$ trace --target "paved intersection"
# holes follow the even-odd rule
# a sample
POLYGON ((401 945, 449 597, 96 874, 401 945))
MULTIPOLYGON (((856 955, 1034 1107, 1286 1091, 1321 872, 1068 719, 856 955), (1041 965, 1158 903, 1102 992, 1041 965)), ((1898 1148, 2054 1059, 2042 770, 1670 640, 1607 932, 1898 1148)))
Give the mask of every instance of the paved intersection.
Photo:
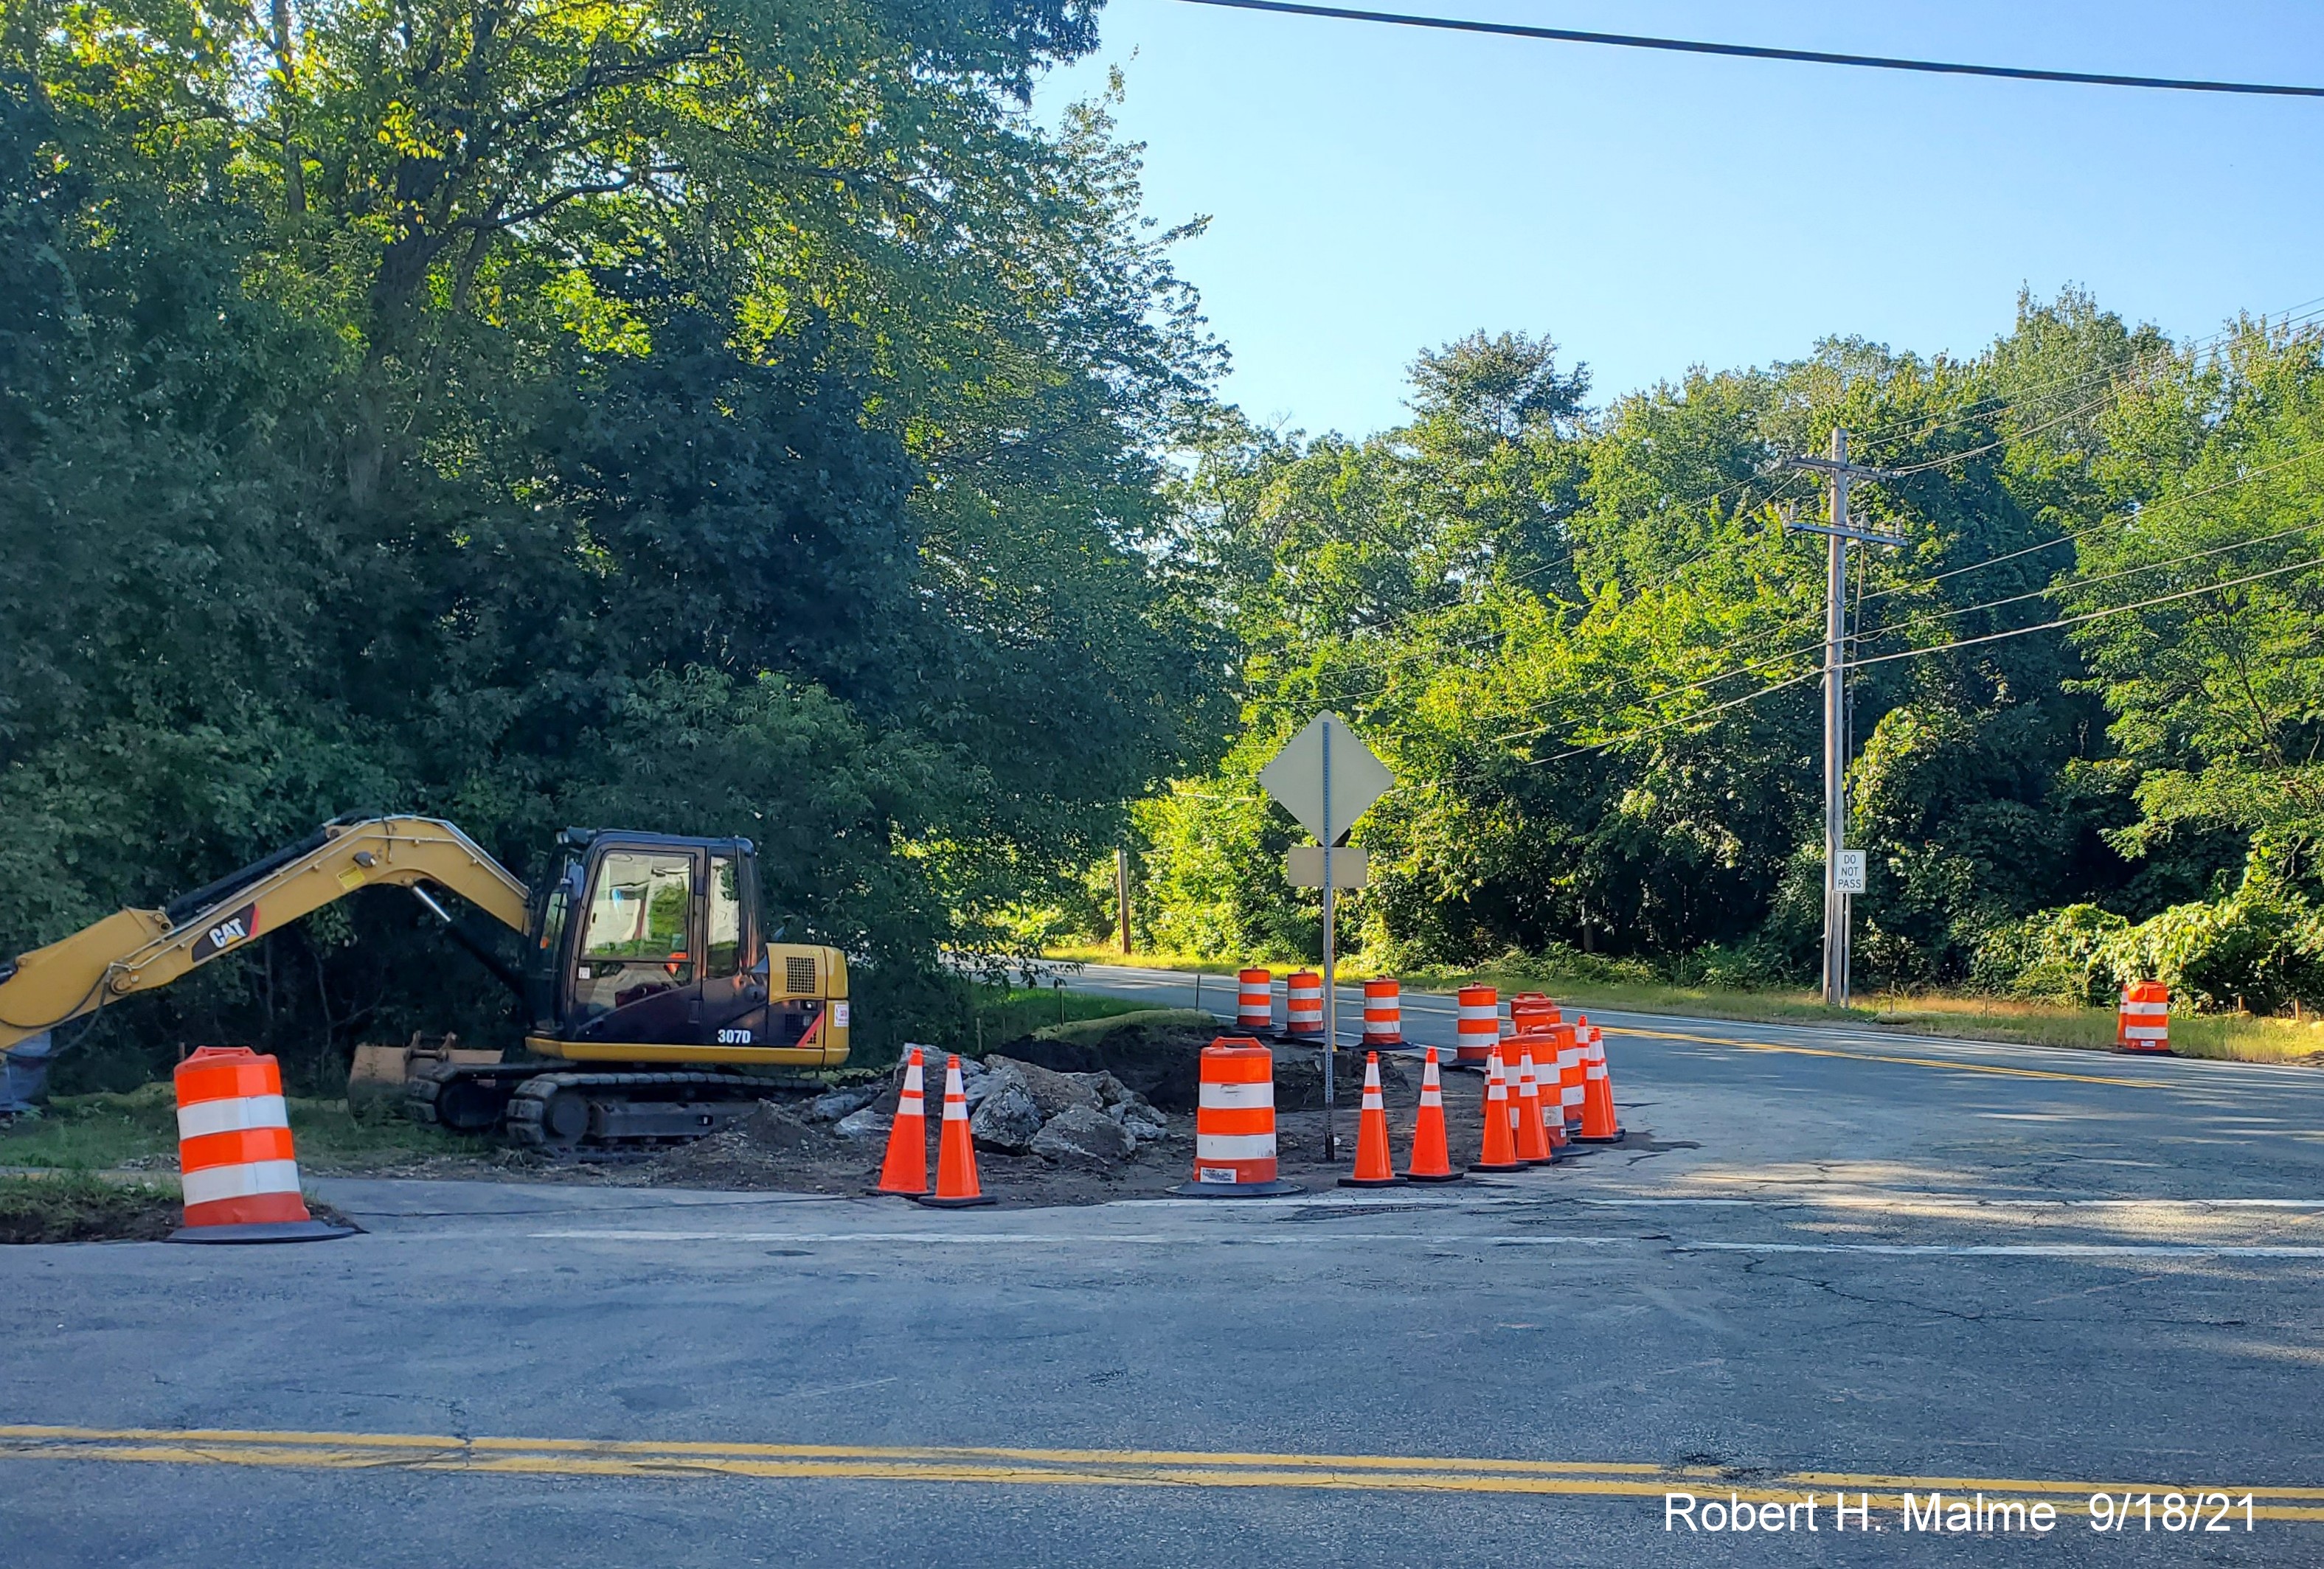
MULTIPOLYGON (((0 1536, 27 1564, 2316 1564, 2324 1547, 2324 1074, 1618 1015, 1602 1020, 1632 1143, 1489 1184, 1229 1206, 1185 1201, 942 1215, 882 1201, 455 1183, 335 1183, 330 1193, 372 1229, 349 1243, 243 1252, 149 1246, 10 1250, 0 1262, 14 1330, 0 1360, 0 1536), (2061 1512, 2047 1536, 1905 1533, 1895 1495, 1910 1488, 2052 1504, 2061 1512), (2094 1531, 2083 1512, 2096 1492, 2229 1494, 2232 1529, 2094 1531), (1728 1501, 1821 1500, 1818 1533, 1666 1533, 1665 1493, 1728 1501), (1833 1491, 1867 1499, 1873 1530, 1833 1530, 1833 1491)), ((1171 981, 1096 973, 1084 981, 1167 998, 1171 981)))

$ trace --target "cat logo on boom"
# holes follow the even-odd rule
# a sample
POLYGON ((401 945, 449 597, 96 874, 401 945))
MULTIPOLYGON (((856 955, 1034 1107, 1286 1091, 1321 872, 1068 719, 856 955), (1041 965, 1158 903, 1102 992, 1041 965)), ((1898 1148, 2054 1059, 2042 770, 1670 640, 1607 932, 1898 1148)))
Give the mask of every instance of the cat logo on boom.
POLYGON ((255 934, 258 924, 257 906, 254 903, 244 906, 220 922, 209 927, 193 945, 189 952, 190 962, 198 964, 215 957, 227 948, 244 941, 255 934))

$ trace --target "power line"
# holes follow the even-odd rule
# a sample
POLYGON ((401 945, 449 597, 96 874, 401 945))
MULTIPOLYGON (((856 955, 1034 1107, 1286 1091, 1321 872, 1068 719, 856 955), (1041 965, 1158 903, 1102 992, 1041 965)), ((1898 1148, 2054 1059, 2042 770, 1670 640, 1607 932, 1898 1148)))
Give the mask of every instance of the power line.
POLYGON ((2276 541, 2313 530, 2320 525, 2311 521, 2252 538, 2233 541, 2204 550, 2125 568, 2091 577, 2054 582, 2043 588, 1972 605, 1914 613, 1858 637, 1866 641, 1909 629, 1917 623, 1950 619, 2032 600, 2046 598, 2064 592, 2276 541))
POLYGON ((1590 753, 1600 751, 1666 729, 1702 720, 1808 681, 1820 679, 1824 672, 1819 667, 1718 704, 1600 741, 1580 746, 1546 757, 1527 759, 1523 766, 1536 766, 1590 753))
MULTIPOLYGON (((1333 702, 1351 701, 1360 702, 1384 694, 1393 684, 1384 674, 1390 669, 1448 651, 1481 648, 1508 635, 1502 629, 1445 644, 1419 646, 1393 652, 1362 674, 1374 678, 1361 684, 1338 684, 1325 693, 1323 682, 1317 682, 1318 694, 1333 702)), ((1689 510, 1712 505, 1729 495, 1763 483, 1772 484, 1767 500, 1777 500, 1802 477, 1794 473, 1775 482, 1767 475, 1756 472, 1711 492, 1666 502, 1664 510, 1689 510)), ((1374 638, 1392 636, 1399 628, 1409 626, 1421 615, 1480 610, 1491 602, 1483 598, 1459 601, 1426 611, 1414 610, 1366 630, 1374 638)), ((1567 558, 1553 558, 1489 586, 1505 589, 1570 562, 1567 558)), ((1706 545, 1665 570, 1672 577, 1707 559, 1716 543, 1706 545)))
MULTIPOLYGON (((1978 570, 1999 564, 2062 545, 2074 543, 2117 526, 2122 519, 2121 514, 2111 514, 2096 524, 2017 550, 1983 559, 1867 595, 1868 601, 1884 599, 1978 570)), ((2267 473, 2319 455, 2324 449, 2310 449, 2198 491, 2161 497, 2138 508, 2132 516, 2141 518, 2177 503, 2196 500, 2233 489, 2267 473)))
MULTIPOLYGON (((2310 521, 2268 535, 2234 541, 2201 551, 2137 565, 2094 577, 2051 583, 2041 589, 1972 605, 1918 613, 1870 630, 1857 632, 1851 640, 1859 644, 1874 641, 1889 634, 1907 629, 1916 623, 1934 619, 1946 619, 2079 588, 2089 586, 2146 572, 2170 567, 2244 548, 2273 542, 2324 526, 2310 521)), ((1767 667, 1819 652, 1821 644, 1803 645, 1746 665, 1717 673, 1685 684, 1648 694, 1648 701, 1659 702, 1711 686, 1767 667)), ((2163 498, 2151 505, 2147 511, 2159 510, 2173 502, 2199 499, 2247 482, 2303 457, 2317 455, 2311 451, 2262 469, 2250 471, 2234 480, 2183 495, 2163 498)), ((1545 724, 1489 738, 1496 744, 1525 739, 1547 732, 1554 724, 1545 724)), ((1859 607, 1865 601, 1923 585, 1913 583, 1885 591, 1880 593, 1861 595, 1858 601, 1859 607)), ((1940 651, 1937 647, 1926 649, 1909 650, 1903 654, 1882 656, 1886 658, 1909 657, 1912 654, 1940 651)), ((2083 536, 2075 534, 2050 543, 2065 543, 2083 536)), ((1849 660, 1849 667, 1875 661, 1849 660)), ((1691 715, 1665 723, 1681 723, 1691 715)), ((1756 693, 1736 702, 1746 701, 1759 694, 1756 693)), ((1940 646, 1943 647, 1961 647, 1959 643, 1940 646)), ((2029 631, 2043 629, 2038 627, 2020 629, 2029 631)), ((1718 709, 1699 711, 1714 713, 1718 709)), ((1769 687, 1763 690, 1773 691, 1779 687, 1769 687)), ((1638 734, 1653 733, 1648 729, 1638 734)), ((1971 570, 1966 567, 1955 572, 1971 570)), ((1665 728, 1660 724, 1652 729, 1665 728)))
MULTIPOLYGON (((2236 326, 2184 344, 2166 342, 2146 354, 1981 400, 1922 427, 1921 436, 1978 418, 1997 417, 2035 396, 2065 389, 2080 390, 2099 380, 2138 374, 2180 355, 2202 353, 2238 335, 2245 328, 2236 326)), ((1384 695, 1395 683, 1388 673, 1418 660, 1440 657, 1448 651, 1480 649, 1508 635, 1498 629, 1449 643, 1403 648, 1374 663, 1356 683, 1317 680, 1317 694, 1329 702, 1365 702, 1384 695)), ((1883 590, 1859 593, 1859 604, 1880 600, 2076 541, 2116 525, 2111 517, 2086 528, 1883 590)), ((1955 464, 2101 408, 2114 393, 2108 392, 1998 442, 1898 470, 1899 474, 1924 473, 1955 464)), ((1816 651, 1809 647, 1787 651, 1646 696, 1656 701, 1683 694, 1816 651)), ((1489 601, 1471 600, 1428 609, 1409 610, 1366 630, 1372 638, 1392 638, 1424 616, 1480 610, 1489 601)), ((1773 479, 1757 472, 1704 494, 1663 502, 1663 510, 1692 510, 1773 479)), ((2306 452, 2203 490, 2156 500, 2142 511, 2215 493, 2315 454, 2306 452)), ((1946 619, 2036 596, 2025 594, 1956 610, 1924 611, 1858 638, 1873 638, 1929 618, 1946 619)), ((2279 319, 2284 327, 2324 313, 2324 295, 2260 318, 2279 319)), ((1563 564, 1551 559, 1501 581, 1499 587, 1514 586, 1563 564)), ((1701 563, 1716 546, 1709 543, 1665 570, 1674 575, 1701 563)), ((1552 728, 1543 725, 1491 738, 1497 742, 1526 739, 1552 728)), ((1775 502, 1798 480, 1795 474, 1773 486, 1766 500, 1775 502)), ((1884 432, 1919 423, 1921 417, 1907 417, 1874 428, 1884 432)), ((1751 636, 1752 642, 1781 632, 1783 628, 1751 636)))
MULTIPOLYGON (((1822 646, 1820 642, 1777 654, 1741 666, 1723 671, 1682 686, 1668 688, 1646 694, 1646 702, 1660 702, 1696 691, 1775 665, 1819 651, 1822 646)), ((1490 741, 1497 744, 1543 734, 1555 726, 1545 724, 1489 738, 1490 741)))
MULTIPOLYGON (((1846 667, 1856 668, 1942 652, 2079 624, 2242 585, 2305 568, 2324 566, 2324 557, 2288 564, 2242 577, 2207 584, 2031 626, 1931 647, 1854 660, 1846 667)), ((1545 757, 1525 760, 1524 766, 1536 766, 1614 748, 1674 728, 1703 720, 1822 675, 1819 668, 1712 706, 1545 757)))
POLYGON ((1294 3, 1290 0, 1185 0, 1189 3, 1259 12, 1604 46, 1934 74, 2216 94, 2324 98, 2324 87, 2146 77, 1926 60, 1592 32, 1294 3))
POLYGON ((1930 647, 1859 659, 1849 667, 1855 668, 1943 652, 2080 624, 2121 613, 2163 604, 2278 576, 2290 572, 2324 565, 2324 556, 2288 564, 2237 578, 2197 586, 2170 593, 2037 624, 1930 647))

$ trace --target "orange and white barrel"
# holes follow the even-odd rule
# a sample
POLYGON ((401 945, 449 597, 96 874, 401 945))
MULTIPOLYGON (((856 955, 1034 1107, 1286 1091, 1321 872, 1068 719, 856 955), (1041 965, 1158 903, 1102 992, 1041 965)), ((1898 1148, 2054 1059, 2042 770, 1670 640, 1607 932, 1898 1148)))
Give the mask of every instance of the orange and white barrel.
POLYGON ((1324 1023, 1322 977, 1314 972, 1303 970, 1286 977, 1284 1036, 1290 1039, 1320 1041, 1323 1037, 1324 1023))
MULTIPOLYGON (((1556 1072, 1557 1096, 1562 1119, 1569 1130, 1577 1129, 1582 1121, 1586 1093, 1586 1039, 1580 1026, 1559 1023, 1553 1030, 1556 1041, 1556 1072)), ((1545 1106, 1549 1098, 1545 1088, 1545 1106)))
POLYGON ((1490 986, 1464 986, 1458 990, 1457 1002, 1455 1065, 1482 1069, 1492 1056, 1501 1035, 1497 990, 1490 986))
POLYGON ((1537 1094, 1536 1108, 1543 1134, 1553 1152, 1570 1142, 1564 1124, 1557 1068, 1560 1038, 1572 1035, 1572 1026, 1535 1026, 1515 1039, 1518 1049, 1531 1051, 1536 1065, 1537 1094))
POLYGON ((1208 1197, 1302 1191, 1296 1185, 1278 1180, 1271 1051, 1254 1039, 1224 1036, 1204 1049, 1200 1057, 1193 1181, 1176 1191, 1208 1197))
POLYGON ((1558 1024, 1562 1016, 1555 1002, 1544 994, 1526 993, 1511 998, 1508 1005, 1513 1035, 1520 1037, 1558 1024))
POLYGON ((316 1223, 304 1203, 276 1059, 237 1047, 198 1049, 179 1065, 174 1075, 185 1224, 172 1241, 259 1242, 311 1240, 349 1234, 346 1229, 316 1223))
POLYGON ((1361 1044, 1368 1048, 1399 1048, 1406 1043, 1401 1030, 1399 984, 1394 978, 1379 977, 1364 981, 1363 1025, 1361 1044))
POLYGON ((1239 972, 1238 989, 1237 1026, 1243 1031, 1257 1033, 1272 1032, 1271 972, 1265 968, 1245 968, 1239 972))
POLYGON ((2124 988, 2118 1010, 2117 1049, 2126 1051, 2168 1053, 2168 1037, 2169 989, 2164 984, 2153 981, 2137 981, 2124 988))

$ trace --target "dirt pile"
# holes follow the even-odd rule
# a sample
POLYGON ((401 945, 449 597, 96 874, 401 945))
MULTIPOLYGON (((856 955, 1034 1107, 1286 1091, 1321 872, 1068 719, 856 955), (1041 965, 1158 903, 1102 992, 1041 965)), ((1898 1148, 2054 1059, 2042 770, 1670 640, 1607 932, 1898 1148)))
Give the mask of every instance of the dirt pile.
MULTIPOLYGON (((1323 1106, 1323 1054, 1321 1048, 1281 1043, 1272 1047, 1275 1058, 1275 1103, 1278 1112, 1321 1111, 1323 1106)), ((1333 1099, 1342 1108, 1360 1107, 1366 1069, 1365 1053, 1343 1049, 1333 1053, 1333 1099)), ((1384 1093, 1394 1099, 1408 1098, 1416 1106, 1419 1069, 1407 1058, 1383 1054, 1379 1064, 1384 1093)))
POLYGON ((995 1048, 991 1054, 1065 1074, 1108 1074, 1163 1112, 1189 1115, 1196 1108, 1200 1051, 1222 1035, 1220 1028, 1181 1023, 1129 1023, 1105 1032, 1094 1041, 1025 1036, 995 1048))
MULTIPOLYGON (((1190 1179, 1199 1052, 1217 1031, 1132 1024, 1090 1041, 1025 1037, 962 1067, 982 1188, 1009 1207, 1080 1205, 1167 1192, 1190 1179)), ((870 1118, 877 1126, 851 1138, 826 1118, 851 1102, 766 1104, 717 1135, 604 1179, 701 1188, 862 1195, 876 1182, 901 1070, 879 1086, 879 1096, 842 1119, 870 1118)), ((1273 1044, 1280 1167, 1284 1177, 1319 1190, 1345 1172, 1353 1147, 1364 1070, 1362 1052, 1343 1051, 1333 1058, 1339 1161, 1323 1161, 1322 1054, 1314 1047, 1273 1044)), ((1483 1082, 1474 1074, 1448 1072, 1443 1082, 1454 1163, 1474 1159, 1480 1142, 1483 1082)), ((1422 1069, 1415 1059, 1383 1055, 1380 1066, 1397 1162, 1406 1158, 1422 1069)), ((927 1076, 929 1171, 934 1174, 944 1090, 940 1055, 927 1076)), ((1600 1158, 1601 1152, 1583 1147, 1574 1157, 1600 1158)))
POLYGON ((748 1115, 718 1133, 657 1157, 645 1167, 646 1179, 655 1185, 756 1190, 848 1192, 870 1182, 880 1153, 877 1147, 835 1135, 827 1125, 813 1124, 782 1104, 762 1100, 748 1115))

